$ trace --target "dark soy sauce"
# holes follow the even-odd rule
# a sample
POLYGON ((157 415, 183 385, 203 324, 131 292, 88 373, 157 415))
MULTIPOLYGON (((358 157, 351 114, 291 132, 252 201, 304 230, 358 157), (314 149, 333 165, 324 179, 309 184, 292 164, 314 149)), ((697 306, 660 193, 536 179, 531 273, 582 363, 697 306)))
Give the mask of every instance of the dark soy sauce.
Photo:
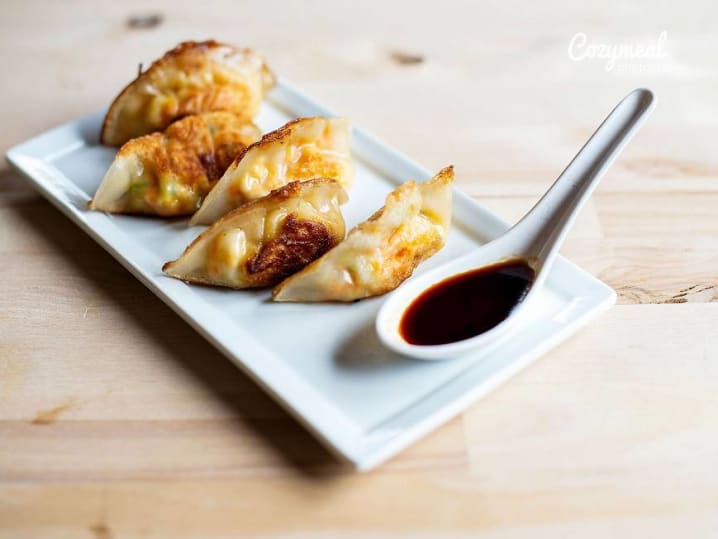
POLYGON ((460 274, 446 279, 431 287, 412 302, 403 315, 400 324, 400 334, 408 343, 418 345, 435 345, 451 343, 474 337, 491 329, 507 318, 511 312, 526 296, 535 278, 535 273, 525 260, 513 259, 460 274))

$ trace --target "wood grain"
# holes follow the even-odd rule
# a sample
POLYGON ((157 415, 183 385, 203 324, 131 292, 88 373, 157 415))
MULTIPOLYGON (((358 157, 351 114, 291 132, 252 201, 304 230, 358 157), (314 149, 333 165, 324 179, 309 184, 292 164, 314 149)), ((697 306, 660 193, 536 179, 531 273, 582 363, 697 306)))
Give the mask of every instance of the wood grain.
POLYGON ((703 0, 675 3, 604 2, 582 3, 363 2, 284 3, 279 0, 177 4, 173 2, 24 2, 4 1, 0 26, 0 59, 4 65, 2 151, 33 134, 106 105, 137 69, 182 39, 213 37, 263 50, 278 73, 434 170, 453 162, 461 188, 507 219, 516 220, 543 192, 614 103, 635 86, 649 86, 660 100, 652 118, 607 176, 572 232, 563 253, 613 286, 619 293, 619 305, 524 373, 376 471, 359 476, 339 464, 251 382, 81 232, 7 169, 0 171, 0 413, 0 538, 264 537, 329 538, 715 537, 718 527, 718 219, 718 134, 717 5, 703 0), (570 61, 566 48, 576 31, 608 44, 654 38, 667 31, 666 58, 607 72, 601 61, 570 61))

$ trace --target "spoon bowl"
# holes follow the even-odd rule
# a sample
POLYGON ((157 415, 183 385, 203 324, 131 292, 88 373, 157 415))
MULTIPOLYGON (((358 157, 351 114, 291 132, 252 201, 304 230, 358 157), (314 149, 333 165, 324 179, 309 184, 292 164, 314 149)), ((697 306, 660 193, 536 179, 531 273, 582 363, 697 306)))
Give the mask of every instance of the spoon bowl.
POLYGON ((489 346, 510 331, 520 319, 528 304, 534 301, 543 285, 561 245, 577 214, 608 168, 635 133, 655 105, 654 95, 648 89, 637 89, 624 98, 612 111, 536 205, 515 225, 504 234, 482 246, 475 251, 407 281, 391 294, 380 310, 376 320, 376 331, 383 344, 397 353, 420 359, 446 359, 462 355, 472 350, 489 346), (407 340, 400 330, 402 320, 410 306, 429 289, 442 284, 462 274, 511 259, 522 259, 534 270, 534 279, 527 293, 501 322, 487 330, 470 338, 443 344, 413 344, 407 340))

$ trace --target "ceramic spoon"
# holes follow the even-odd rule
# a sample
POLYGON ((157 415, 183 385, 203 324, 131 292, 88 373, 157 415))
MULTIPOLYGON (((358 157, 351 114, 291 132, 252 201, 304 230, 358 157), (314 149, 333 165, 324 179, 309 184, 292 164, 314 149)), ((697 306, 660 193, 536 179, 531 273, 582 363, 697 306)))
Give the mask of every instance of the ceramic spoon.
POLYGON ((422 359, 448 359, 488 345, 506 333, 515 323, 527 306, 538 294, 544 283, 561 245, 578 212, 593 191, 608 168, 635 133, 654 106, 654 97, 651 91, 638 88, 624 98, 607 117, 539 202, 514 226, 502 235, 473 252, 408 281, 395 291, 383 305, 376 320, 376 328, 381 341, 389 348, 401 354, 422 359), (427 289, 457 275, 513 258, 524 259, 535 272, 533 283, 525 296, 502 322, 485 332, 467 339, 438 345, 418 345, 409 343, 400 333, 400 322, 408 307, 427 289))

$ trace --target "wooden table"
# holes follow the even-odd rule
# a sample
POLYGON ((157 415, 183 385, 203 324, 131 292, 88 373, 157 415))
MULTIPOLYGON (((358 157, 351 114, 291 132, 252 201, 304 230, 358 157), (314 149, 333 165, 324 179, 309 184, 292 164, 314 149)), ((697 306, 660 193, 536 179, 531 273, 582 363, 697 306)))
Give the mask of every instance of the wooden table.
POLYGON ((0 40, 3 151, 37 132, 105 106, 143 63, 184 39, 211 37, 262 49, 277 72, 431 168, 455 163, 460 186, 504 217, 514 220, 542 193, 617 100, 635 86, 649 86, 660 101, 653 117, 611 170, 574 229, 563 253, 617 289, 619 305, 499 390, 376 471, 360 476, 342 467, 251 382, 6 166, 0 173, 0 493, 0 538, 260 537, 388 538, 487 537, 715 537, 718 532, 718 193, 718 69, 715 1, 631 4, 624 1, 577 3, 498 2, 479 7, 470 2, 352 2, 347 0, 289 4, 277 0, 176 3, 23 2, 3 1, 0 40), (607 72, 605 60, 569 57, 569 43, 581 31, 592 44, 650 43, 667 32, 658 58, 623 60, 607 72))

